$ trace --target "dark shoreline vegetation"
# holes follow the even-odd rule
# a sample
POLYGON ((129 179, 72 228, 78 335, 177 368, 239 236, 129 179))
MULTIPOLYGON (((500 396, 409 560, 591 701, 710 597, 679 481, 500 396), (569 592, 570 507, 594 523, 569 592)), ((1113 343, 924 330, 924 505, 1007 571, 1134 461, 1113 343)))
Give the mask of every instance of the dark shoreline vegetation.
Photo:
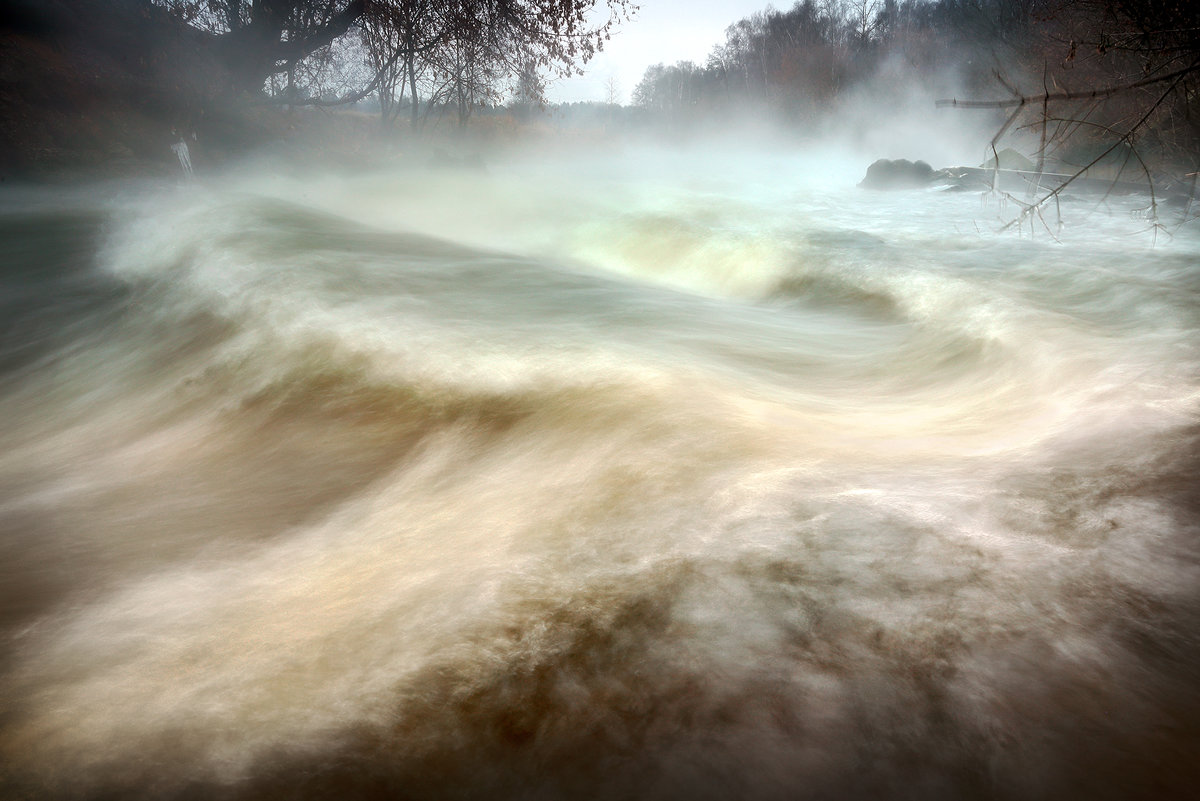
MULTIPOLYGON (((128 177, 178 178, 182 168, 171 146, 183 138, 191 143, 197 170, 210 169, 297 137, 297 115, 282 114, 278 108, 231 100, 223 87, 226 72, 205 37, 157 6, 132 0, 75 3, 68 0, 51 0, 45 3, 20 2, 8 5, 0 21, 4 74, 0 90, 0 179, 55 182, 128 177)), ((326 126, 325 149, 338 149, 337 121, 317 120, 326 126)))

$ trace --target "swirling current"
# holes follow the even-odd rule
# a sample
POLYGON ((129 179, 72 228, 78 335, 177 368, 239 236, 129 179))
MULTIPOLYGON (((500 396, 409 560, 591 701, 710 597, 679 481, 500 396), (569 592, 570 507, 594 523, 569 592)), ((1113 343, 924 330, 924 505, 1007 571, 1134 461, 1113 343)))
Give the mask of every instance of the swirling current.
POLYGON ((307 173, 264 165, 178 187, 137 184, 3 189, 0 203, 0 794, 29 799, 1105 799, 1194 797, 1200 784, 1200 257, 1196 224, 1151 233, 1135 199, 1062 205, 1061 227, 1001 231, 999 201, 966 194, 860 192, 799 155, 726 159, 500 161, 481 174, 410 169, 307 173))

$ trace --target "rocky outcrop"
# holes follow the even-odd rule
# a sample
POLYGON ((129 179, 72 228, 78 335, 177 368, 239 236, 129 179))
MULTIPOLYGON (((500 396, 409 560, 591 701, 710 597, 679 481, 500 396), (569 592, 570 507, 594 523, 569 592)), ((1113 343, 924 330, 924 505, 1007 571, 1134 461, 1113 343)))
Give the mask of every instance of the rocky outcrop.
POLYGON ((882 190, 922 188, 929 186, 935 176, 934 170, 928 163, 921 161, 912 162, 904 159, 894 160, 880 159, 871 164, 863 181, 857 185, 861 188, 882 190))
POLYGON ((1040 193, 1064 191, 1081 195, 1121 195, 1154 193, 1159 201, 1187 204, 1196 196, 1196 184, 1188 176, 1173 178, 1157 175, 1152 178, 1132 175, 1128 178, 1095 177, 1087 171, 1077 172, 1037 171, 1029 160, 1010 148, 998 152, 1000 168, 995 167, 997 160, 995 156, 980 167, 951 166, 936 171, 924 161, 893 160, 881 159, 871 164, 858 187, 875 190, 897 190, 935 187, 945 191, 999 191, 1017 195, 1034 196, 1040 193))

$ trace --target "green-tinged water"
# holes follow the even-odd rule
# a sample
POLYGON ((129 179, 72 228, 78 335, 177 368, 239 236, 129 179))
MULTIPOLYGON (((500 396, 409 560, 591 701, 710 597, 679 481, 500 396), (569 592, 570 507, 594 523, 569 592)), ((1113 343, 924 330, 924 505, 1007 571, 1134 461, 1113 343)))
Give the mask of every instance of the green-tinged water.
POLYGON ((1064 205, 1061 233, 998 231, 1002 205, 974 194, 863 193, 824 160, 793 157, 500 161, 486 173, 388 172, 308 175, 253 169, 173 188, 7 189, 0 206, 0 795, 36 798, 906 799, 1181 798, 1200 782, 1200 425, 1200 239, 1193 223, 1153 240, 1134 200, 1064 205))

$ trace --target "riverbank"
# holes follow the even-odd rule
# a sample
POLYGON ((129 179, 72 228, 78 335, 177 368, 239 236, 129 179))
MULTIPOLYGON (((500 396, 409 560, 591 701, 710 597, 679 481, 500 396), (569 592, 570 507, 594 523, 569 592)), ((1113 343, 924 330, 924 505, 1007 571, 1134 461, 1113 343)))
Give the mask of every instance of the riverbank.
POLYGON ((0 11, 0 181, 66 182, 125 177, 176 177, 183 172, 173 145, 184 141, 196 171, 206 171, 247 156, 266 151, 308 158, 318 151, 331 162, 354 160, 378 149, 378 119, 356 112, 280 108, 229 92, 227 76, 207 35, 180 22, 163 9, 135 0, 114 0, 104 3, 18 0, 0 11))

